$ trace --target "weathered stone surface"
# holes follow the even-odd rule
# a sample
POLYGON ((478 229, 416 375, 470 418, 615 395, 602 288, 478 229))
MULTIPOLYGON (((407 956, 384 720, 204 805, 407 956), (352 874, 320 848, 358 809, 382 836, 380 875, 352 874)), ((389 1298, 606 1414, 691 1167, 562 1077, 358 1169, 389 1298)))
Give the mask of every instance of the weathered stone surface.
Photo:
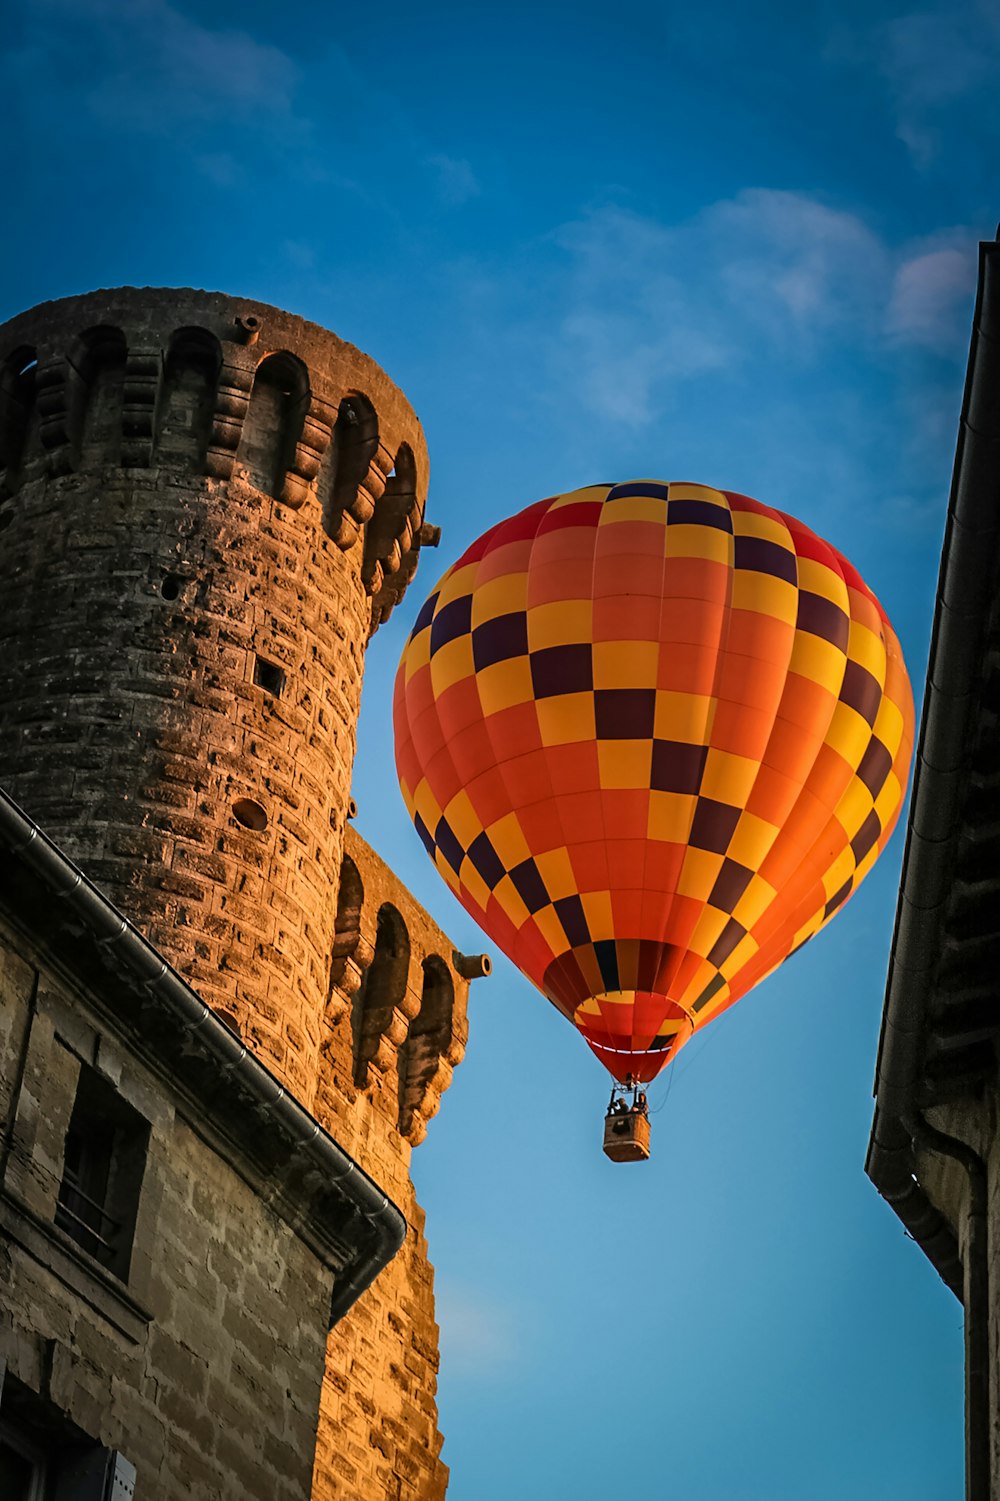
POLYGON ((372 598, 373 547, 384 571, 393 549, 414 555, 427 485, 422 432, 406 401, 374 363, 327 331, 271 308, 208 293, 122 289, 43 305, 0 328, 6 487, 0 555, 0 776, 7 790, 213 1004, 230 1011, 251 1043, 308 1106, 312 1101, 333 931, 332 902, 341 856, 366 640, 388 605, 372 598), (342 513, 357 518, 366 538, 345 552, 338 540, 342 513), (227 464, 208 461, 215 431, 227 454, 227 464), (59 432, 43 427, 60 389, 59 432), (257 338, 249 347, 238 319, 257 319, 257 338), (35 355, 39 368, 12 373, 35 355), (407 474, 405 504, 396 492, 407 474))
POLYGON ((169 1087, 127 1050, 121 1053, 85 997, 54 976, 27 965, 19 936, 0 925, 0 1073, 10 1094, 0 1174, 0 1351, 12 1376, 99 1443, 128 1455, 138 1470, 139 1492, 170 1501, 269 1501, 309 1496, 317 1406, 324 1362, 331 1273, 299 1236, 200 1135, 196 1101, 171 1098, 169 1087), (112 1069, 118 1091, 151 1125, 131 1263, 124 1282, 103 1269, 53 1222, 66 1127, 81 1067, 112 1069))
MULTIPOLYGON (((291 1448, 312 1460, 315 1501, 440 1501, 447 1483, 435 1406, 437 1342, 430 1263, 408 1165, 465 1049, 467 981, 455 971, 451 943, 346 822, 366 640, 402 595, 436 529, 423 522, 428 468, 421 429, 404 398, 372 361, 328 332, 269 307, 196 291, 118 289, 41 306, 0 329, 0 782, 141 930, 402 1208, 412 1228, 404 1248, 329 1338, 317 1436, 267 1410, 258 1379, 268 1348, 287 1377, 309 1351, 272 1347, 265 1275, 251 1288, 230 1235, 217 1225, 222 1184, 175 1204, 164 1169, 162 1213, 185 1232, 164 1238, 162 1258, 139 1265, 158 1324, 190 1352, 210 1330, 217 1346, 183 1375, 164 1345, 149 1368, 129 1365, 127 1414, 161 1467, 162 1494, 214 1495, 223 1471, 253 1496, 251 1474, 277 1475, 291 1448), (217 1420, 213 1446, 202 1422, 206 1410, 217 1420)), ((54 1147, 39 1122, 25 1192, 52 1206, 54 1147)), ((179 1124, 161 1150, 194 1151, 179 1124)), ((300 1495, 288 1480, 267 1494, 300 1495)))
POLYGON ((404 1247, 330 1336, 317 1442, 313 1501, 345 1501, 355 1497, 409 1501, 440 1501, 448 1487, 436 1411, 438 1337, 423 1215, 410 1180, 410 1152, 422 1139, 466 1046, 468 983, 454 968, 453 946, 374 851, 349 826, 340 881, 334 966, 314 1109, 318 1119, 392 1196, 412 1227, 404 1247))

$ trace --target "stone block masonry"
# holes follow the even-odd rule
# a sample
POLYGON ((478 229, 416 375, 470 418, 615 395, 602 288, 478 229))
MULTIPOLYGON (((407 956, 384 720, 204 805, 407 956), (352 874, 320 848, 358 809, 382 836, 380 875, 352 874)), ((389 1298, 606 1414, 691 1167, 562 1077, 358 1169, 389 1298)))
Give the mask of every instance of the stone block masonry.
POLYGON ((433 1278, 424 1231, 424 1218, 410 1180, 410 1150, 421 1141, 466 1047, 468 982, 457 972, 453 946, 374 851, 349 826, 340 880, 334 961, 315 1108, 317 1118, 389 1193, 406 1215, 410 1228, 406 1244, 346 1318, 331 1332, 320 1413, 313 1501, 346 1501, 353 1497, 387 1497, 404 1501, 442 1501, 449 1473, 439 1457, 442 1441, 437 1425, 438 1328, 434 1317, 433 1278))
POLYGON ((119 1044, 86 1001, 25 948, 20 936, 0 920, 0 1076, 4 1080, 0 1174, 0 1345, 8 1386, 15 1382, 84 1435, 131 1458, 139 1474, 138 1494, 168 1501, 299 1501, 309 1493, 331 1274, 296 1232, 203 1137, 204 1124, 158 1075, 119 1044), (106 1271, 57 1225, 67 1126, 81 1072, 93 1068, 115 1079, 115 1092, 149 1124, 142 1189, 129 1268, 119 1276, 106 1271))
POLYGON ((269 306, 191 290, 116 289, 42 305, 0 329, 0 783, 152 942, 406 1213, 412 1230, 403 1251, 330 1337, 313 1476, 316 1500, 437 1501, 447 1485, 434 1399, 437 1359, 431 1271, 408 1164, 465 1048, 467 982, 456 972, 451 944, 347 823, 366 642, 402 596, 434 529, 424 523, 428 460, 421 428, 405 399, 371 360, 329 332, 269 306))
POLYGON ((123 290, 47 304, 0 328, 0 523, 0 775, 7 790, 211 1002, 231 1015, 253 1046, 308 1107, 312 1101, 333 923, 366 643, 414 568, 427 483, 423 433, 407 404, 374 363, 329 333, 273 309, 205 293, 123 290))

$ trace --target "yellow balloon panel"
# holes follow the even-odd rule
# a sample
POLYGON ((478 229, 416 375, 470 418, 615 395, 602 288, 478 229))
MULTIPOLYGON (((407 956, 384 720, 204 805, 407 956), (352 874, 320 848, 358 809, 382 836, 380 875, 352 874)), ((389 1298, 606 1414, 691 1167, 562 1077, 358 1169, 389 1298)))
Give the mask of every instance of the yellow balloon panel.
POLYGON ((891 834, 904 796, 913 739, 913 700, 897 639, 879 603, 846 559, 799 522, 743 496, 696 485, 640 481, 581 490, 540 502, 489 531, 447 572, 422 609, 400 662, 395 698, 397 766, 406 805, 437 869, 484 930, 575 1025, 616 1078, 651 1079, 701 1025, 737 999, 823 926, 860 883, 891 834))

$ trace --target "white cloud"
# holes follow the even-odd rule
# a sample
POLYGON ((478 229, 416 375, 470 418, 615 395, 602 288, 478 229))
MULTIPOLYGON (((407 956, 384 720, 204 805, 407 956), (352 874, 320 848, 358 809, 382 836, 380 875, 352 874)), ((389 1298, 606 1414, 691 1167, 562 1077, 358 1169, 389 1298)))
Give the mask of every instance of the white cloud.
POLYGON ((975 280, 975 266, 969 238, 965 248, 939 248, 916 254, 900 264, 895 272, 887 318, 888 332, 900 340, 947 353, 954 350, 957 335, 968 326, 975 280))
POLYGON ((491 1301, 476 1291, 447 1286, 439 1289, 436 1300, 436 1316, 440 1327, 443 1360, 451 1377, 488 1377, 511 1367, 523 1352, 520 1347, 523 1343, 518 1333, 518 1318, 507 1301, 502 1305, 491 1301))
POLYGON ((289 112, 297 84, 297 69, 289 56, 277 47, 259 42, 243 29, 214 27, 192 19, 165 0, 38 0, 28 13, 29 35, 27 50, 39 61, 55 59, 71 65, 78 64, 77 48, 91 54, 89 66, 75 75, 88 80, 84 95, 93 115, 120 128, 143 128, 168 135, 184 122, 259 115, 271 117, 289 112))
POLYGON ((878 238, 857 215, 825 204, 803 193, 758 188, 745 190, 731 200, 720 202, 705 210, 701 227, 709 256, 715 259, 730 302, 744 313, 771 327, 789 325, 797 335, 818 327, 832 328, 868 315, 885 271, 886 251, 878 238))
POLYGON ((438 195, 445 204, 458 206, 481 194, 481 186, 469 162, 463 159, 455 158, 442 153, 436 153, 425 158, 424 163, 436 177, 438 195))
POLYGON ((601 415, 634 426, 649 421, 664 390, 681 375, 719 368, 729 361, 729 350, 711 322, 691 316, 676 230, 622 208, 609 205, 557 230, 554 240, 565 254, 565 275, 559 278, 559 317, 549 336, 549 358, 557 384, 577 393, 584 405, 601 415))
POLYGON ((661 415, 679 386, 702 377, 744 373, 766 360, 780 360, 790 368, 810 368, 843 346, 876 358, 889 340, 947 354, 960 352, 968 325, 967 309, 975 278, 971 233, 956 230, 932 242, 894 247, 859 215, 800 192, 755 188, 710 205, 687 221, 667 225, 617 205, 599 206, 552 236, 563 257, 549 325, 538 331, 553 386, 591 412, 638 429, 661 415))
POLYGON ((882 67, 903 102, 914 108, 933 107, 949 101, 994 78, 991 43, 996 41, 996 21, 985 9, 977 15, 953 4, 944 9, 929 9, 898 16, 885 23, 882 29, 883 48, 882 67))
POLYGON ((104 154, 111 161, 131 134, 161 139, 189 152, 191 166, 220 189, 236 188, 277 171, 320 188, 345 190, 388 221, 399 220, 398 200, 416 182, 425 187, 428 202, 459 206, 483 191, 471 164, 459 156, 433 151, 394 89, 379 82, 329 36, 321 35, 318 47, 300 58, 236 25, 216 24, 208 6, 188 8, 171 0, 13 0, 7 47, 0 50, 0 83, 10 108, 42 127, 72 110, 82 130, 96 131, 110 142, 104 154))
POLYGON ((884 82, 895 117, 896 134, 920 169, 946 163, 948 142, 967 154, 984 149, 987 136, 996 142, 996 81, 1000 67, 1000 12, 993 0, 955 0, 898 15, 851 36, 841 27, 831 46, 831 56, 874 71, 884 82), (968 125, 976 127, 974 136, 969 134, 968 125))

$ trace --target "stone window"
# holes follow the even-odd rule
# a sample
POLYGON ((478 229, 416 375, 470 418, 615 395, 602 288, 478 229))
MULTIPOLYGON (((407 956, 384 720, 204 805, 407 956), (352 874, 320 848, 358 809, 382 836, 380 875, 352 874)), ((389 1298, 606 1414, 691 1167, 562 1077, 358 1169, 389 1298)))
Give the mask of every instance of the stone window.
POLYGON ((21 1383, 9 1378, 0 1385, 0 1492, 3 1501, 127 1501, 134 1496, 135 1468, 123 1455, 100 1446, 77 1428, 51 1402, 45 1401, 21 1383))
POLYGON ((286 676, 284 669, 279 665, 256 654, 254 669, 254 683, 263 689, 265 693, 276 698, 281 698, 285 686, 286 676))
POLYGON ((43 1501, 46 1494, 46 1469, 43 1448, 11 1424, 0 1421, 0 1494, 8 1501, 43 1501))
POLYGON ((149 1136, 149 1124, 94 1070, 83 1064, 65 1143, 63 1173, 54 1220, 86 1252, 122 1280, 126 1282, 149 1136))

